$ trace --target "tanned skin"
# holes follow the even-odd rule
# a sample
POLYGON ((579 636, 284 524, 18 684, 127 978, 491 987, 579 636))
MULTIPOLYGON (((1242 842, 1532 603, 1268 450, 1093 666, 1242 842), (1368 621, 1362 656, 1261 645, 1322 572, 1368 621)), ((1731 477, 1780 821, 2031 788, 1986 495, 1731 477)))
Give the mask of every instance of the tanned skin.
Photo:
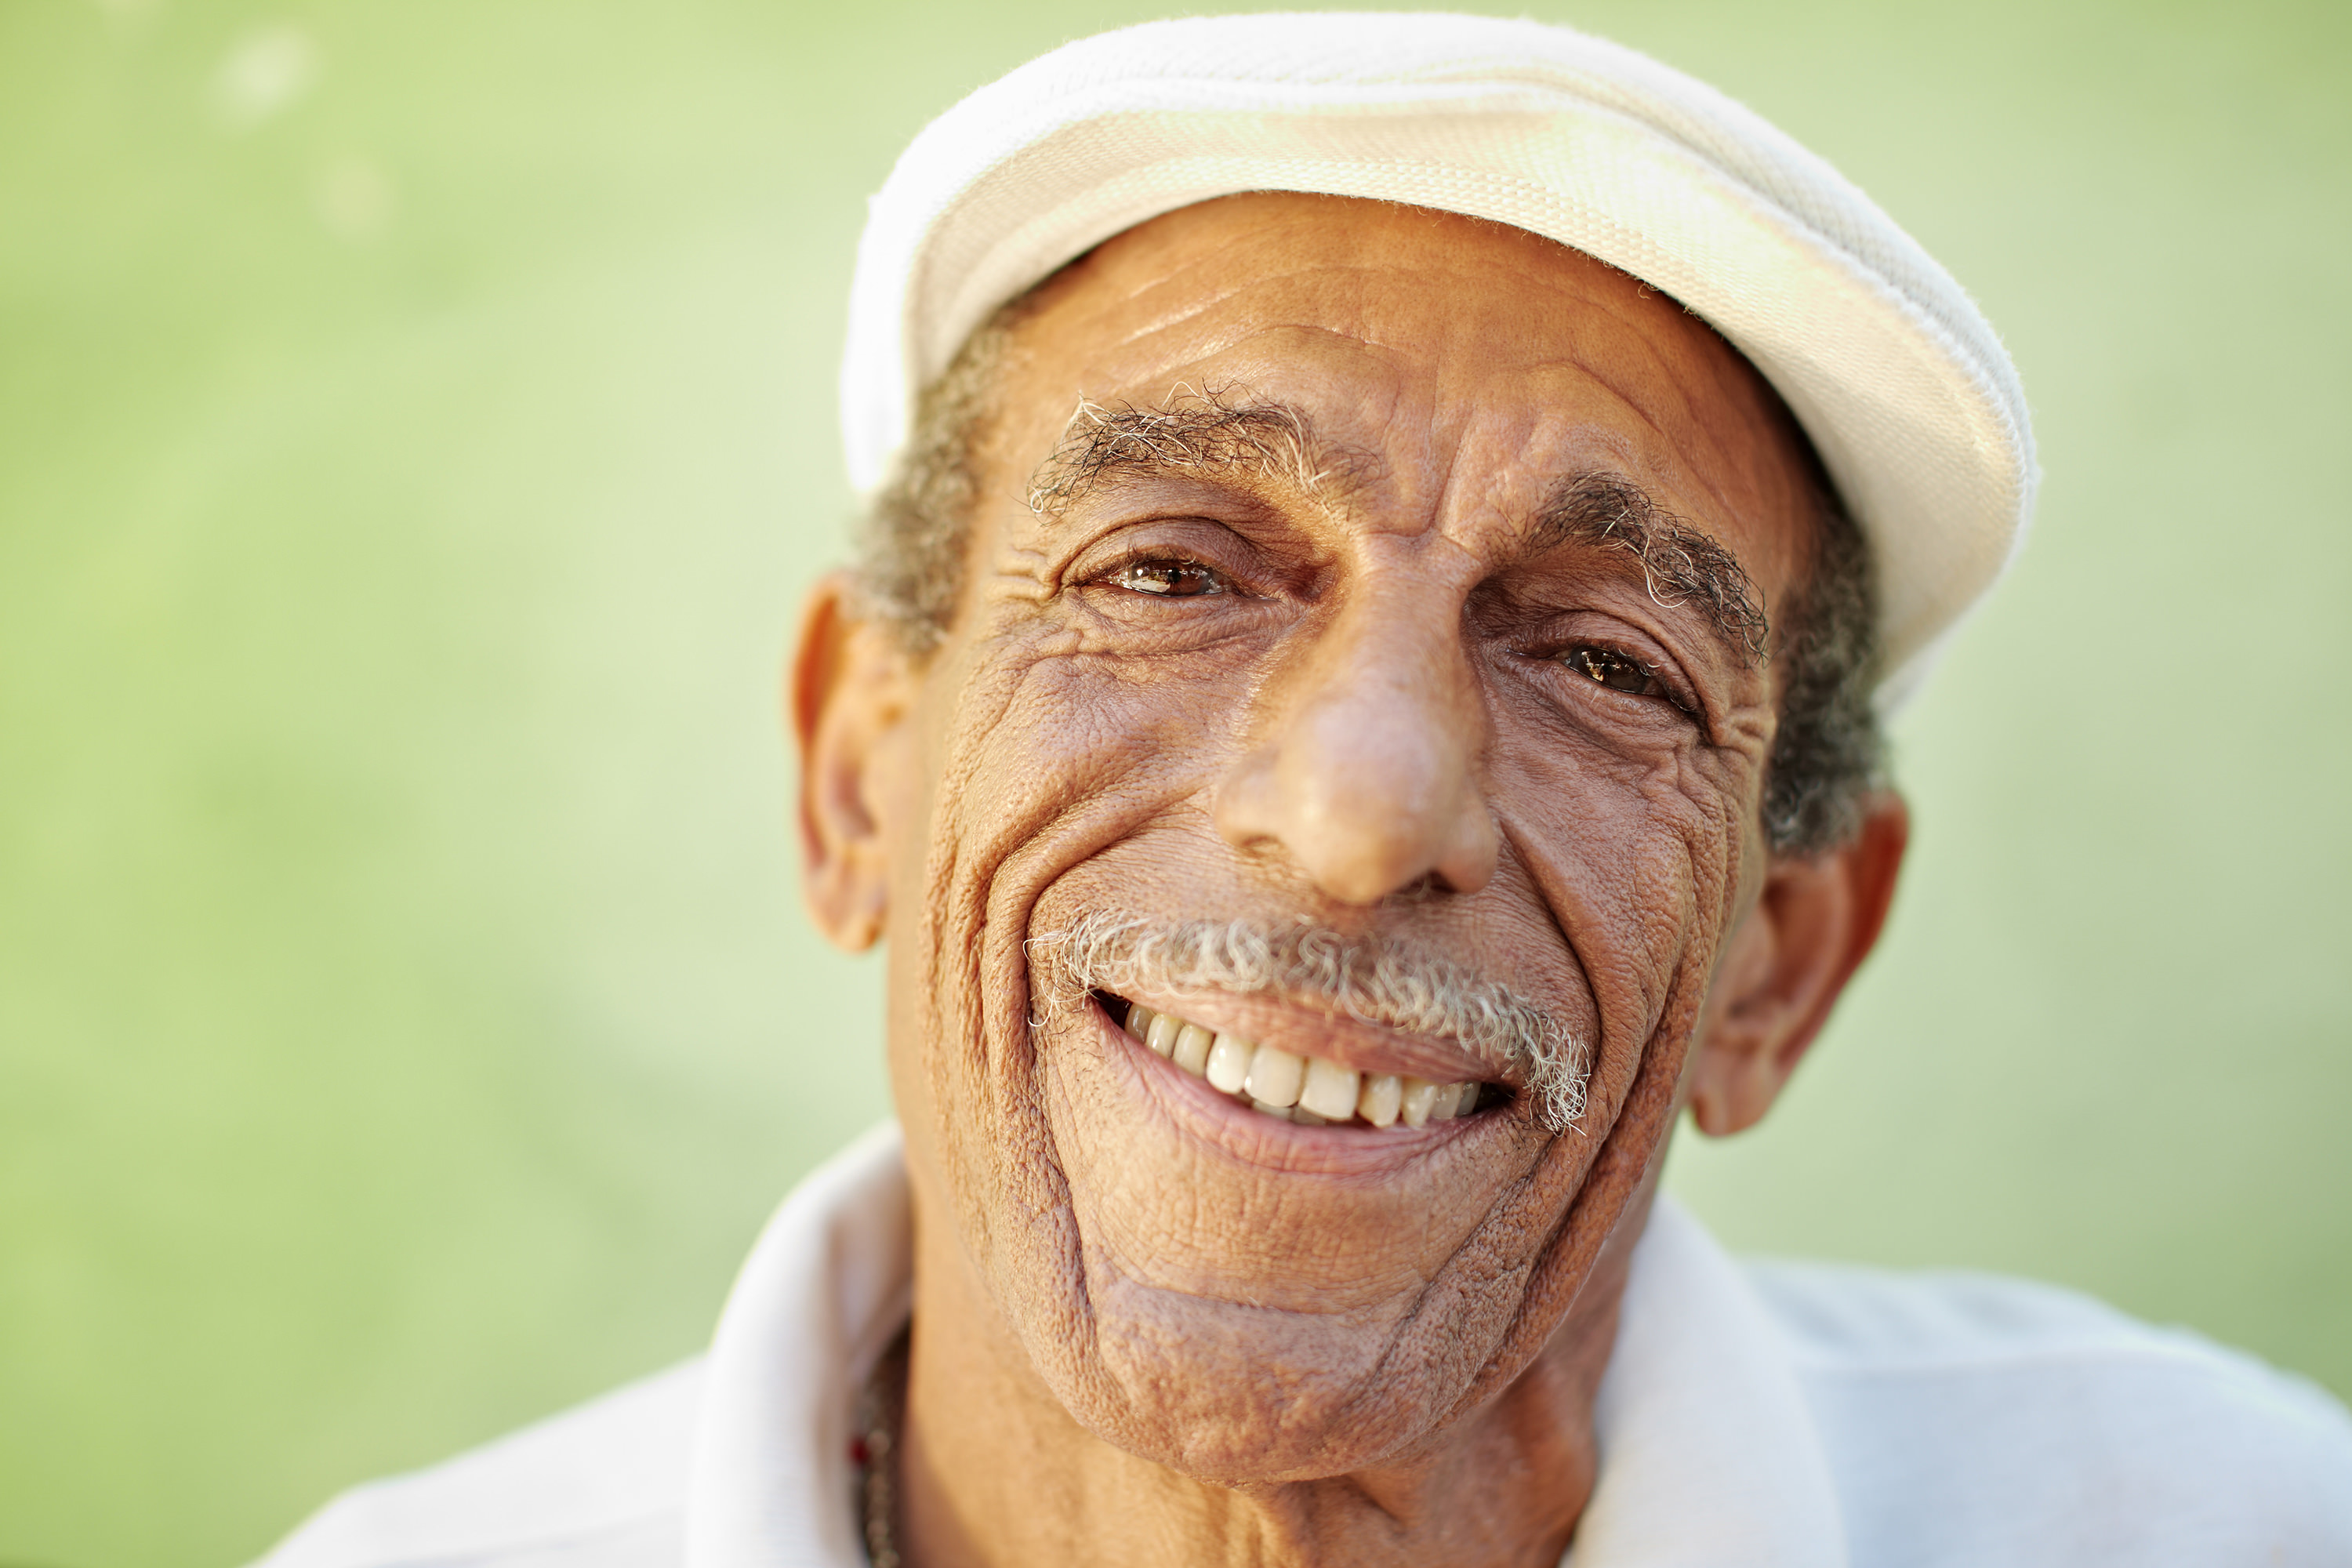
MULTIPOLYGON (((845 948, 888 939, 890 1063, 914 1194, 916 1296, 897 1536, 916 1565, 1553 1564, 1567 1546, 1597 1474, 1591 1408, 1667 1135, 1682 1107, 1719 1135, 1763 1116, 1878 932, 1905 846, 1903 805, 1880 796, 1852 844, 1805 859, 1768 854, 1758 812, 1777 715, 1773 672, 1618 549, 1530 535, 1549 499, 1580 473, 1620 476, 1735 557, 1772 616, 1802 586, 1812 537, 1805 454, 1783 408, 1746 361, 1672 300, 1583 256, 1524 232, 1408 207, 1264 194, 1188 207, 1120 235, 1062 274, 1016 331, 986 442, 964 593, 943 646, 916 659, 835 580, 812 600, 793 678, 810 909, 845 948), (1401 937, 1519 988, 1570 1022, 1591 1049, 1588 1109, 1569 1131, 1547 1131, 1529 1100, 1425 1129, 1304 1128, 1255 1114, 1141 1049, 1097 1005, 1039 1009, 1049 978, 1024 942, 1089 910, 1317 923, 1350 935, 1401 937), (1121 469, 1040 513, 1026 500, 1079 406, 1172 408, 1204 395, 1292 410, 1310 435, 1303 462, 1121 469), (1656 673, 1643 692, 1595 683, 1573 661, 1598 647, 1656 673)), ((1363 1069, 1513 1082, 1447 1041, 1405 1037, 1264 997, 1142 997, 1200 1023, 1363 1069)))

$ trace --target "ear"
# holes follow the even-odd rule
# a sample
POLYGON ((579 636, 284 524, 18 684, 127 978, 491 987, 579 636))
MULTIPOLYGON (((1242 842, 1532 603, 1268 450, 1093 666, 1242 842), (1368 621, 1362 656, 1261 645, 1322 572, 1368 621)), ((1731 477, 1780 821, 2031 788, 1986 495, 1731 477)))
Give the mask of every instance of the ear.
POLYGON ((1716 980, 1689 1072, 1689 1105, 1700 1131, 1718 1137, 1746 1130, 1769 1111, 1858 966, 1874 946, 1891 902, 1909 832, 1908 810, 1900 797, 1887 791, 1872 797, 1860 829, 1849 843, 1810 858, 1774 858, 1756 902, 1734 933, 1716 980))
POLYGON ((848 952, 863 951, 879 938, 887 913, 890 806, 904 796, 907 727, 914 684, 908 660, 885 628, 856 615, 848 575, 835 572, 818 583, 804 609, 785 690, 788 717, 800 763, 799 814, 804 903, 814 922, 830 941, 848 952))

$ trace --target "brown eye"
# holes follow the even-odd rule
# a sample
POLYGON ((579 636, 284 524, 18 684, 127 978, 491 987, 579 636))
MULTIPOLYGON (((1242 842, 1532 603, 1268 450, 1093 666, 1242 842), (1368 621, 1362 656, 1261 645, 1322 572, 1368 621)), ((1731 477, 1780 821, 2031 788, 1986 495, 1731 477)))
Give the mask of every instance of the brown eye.
POLYGON ((1136 592, 1164 597, 1192 597, 1222 594, 1227 591, 1223 581, 1215 572, 1196 563, 1175 561, 1151 561, 1132 563, 1118 570, 1109 580, 1117 585, 1136 592))
POLYGON ((1590 646, 1579 646, 1562 655, 1562 662, 1575 673, 1611 689, 1639 695, 1664 695, 1664 688, 1648 667, 1627 656, 1610 649, 1590 646))

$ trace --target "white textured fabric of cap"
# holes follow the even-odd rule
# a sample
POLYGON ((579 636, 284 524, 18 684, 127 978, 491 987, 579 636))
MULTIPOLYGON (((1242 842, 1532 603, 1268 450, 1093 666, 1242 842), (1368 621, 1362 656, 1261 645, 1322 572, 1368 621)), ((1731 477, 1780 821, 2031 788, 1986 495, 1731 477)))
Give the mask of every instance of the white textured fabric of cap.
POLYGON ((1957 282, 1850 181, 1748 110, 1689 77, 1605 40, 1533 22, 1447 14, 1323 13, 1205 17, 1144 24, 1069 44, 977 90, 921 132, 871 203, 853 286, 840 395, 849 473, 861 492, 880 485, 908 434, 916 397, 995 309, 1107 238, 1159 215, 1223 195, 1271 189, 1381 199, 1497 220, 1555 239, 1654 284, 1708 321, 1768 377, 1802 424, 1873 548, 1879 574, 1886 707, 1916 689, 1943 637, 2014 556, 2031 514, 2037 471, 2024 394, 1995 332, 1957 282))

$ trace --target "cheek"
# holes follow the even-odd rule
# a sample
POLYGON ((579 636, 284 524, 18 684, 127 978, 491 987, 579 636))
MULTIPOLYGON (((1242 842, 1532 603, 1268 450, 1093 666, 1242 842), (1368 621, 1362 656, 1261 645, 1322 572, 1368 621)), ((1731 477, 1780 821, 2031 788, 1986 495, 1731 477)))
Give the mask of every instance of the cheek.
POLYGON ((1543 742, 1499 750, 1496 770, 1496 801, 1586 976, 1601 1021, 1599 1078, 1627 1074, 1694 974, 1708 966, 1731 906, 1744 811, 1752 809, 1753 777, 1741 762, 1706 748, 1687 745, 1647 757, 1632 757, 1554 731, 1543 742))
MULTIPOLYGON (((1053 918, 1038 900, 1055 882, 1187 793, 1202 732, 1151 688, 1120 677, 1115 665, 1079 654, 1066 633, 1022 629, 944 650, 927 678, 922 716, 926 742, 921 837, 900 860, 893 914, 893 1053, 904 1117, 929 1126, 944 1184, 976 1254, 997 1257, 1004 1289, 1018 1276, 1068 1267, 1019 1239, 1020 1216, 1062 1207, 1061 1161, 1045 1115, 1043 1081, 1028 1024, 1034 1009, 1025 945, 1034 921, 1053 918)), ((1159 890, 1148 863, 1127 890, 1148 899, 1159 890)))
POLYGON ((1007 636, 971 648, 939 677, 935 713, 927 871, 936 879, 952 865, 984 878, 1061 810, 1116 795, 1129 777, 1164 757, 1166 737, 1146 721, 1150 710, 1126 683, 1105 678, 1102 666, 1081 656, 1066 633, 1007 636))
MULTIPOLYGON (((1072 840, 1049 849, 1044 840, 1060 837, 1055 822, 1124 823, 1198 816, 1204 846, 1217 842, 1206 815, 1208 798, 1232 755, 1250 690, 1245 649, 1223 648, 1219 658, 1140 658, 1099 652, 1076 632, 1055 628, 1005 639, 971 676, 948 722, 962 739, 955 756, 942 759, 942 777, 956 781, 953 806, 933 816, 933 841, 986 845, 983 876, 1034 840, 1035 851, 1061 862, 1033 868, 1046 879, 1092 850, 1072 840)), ((1132 867, 1131 896, 1155 895, 1162 879, 1193 869, 1146 858, 1132 867)))

